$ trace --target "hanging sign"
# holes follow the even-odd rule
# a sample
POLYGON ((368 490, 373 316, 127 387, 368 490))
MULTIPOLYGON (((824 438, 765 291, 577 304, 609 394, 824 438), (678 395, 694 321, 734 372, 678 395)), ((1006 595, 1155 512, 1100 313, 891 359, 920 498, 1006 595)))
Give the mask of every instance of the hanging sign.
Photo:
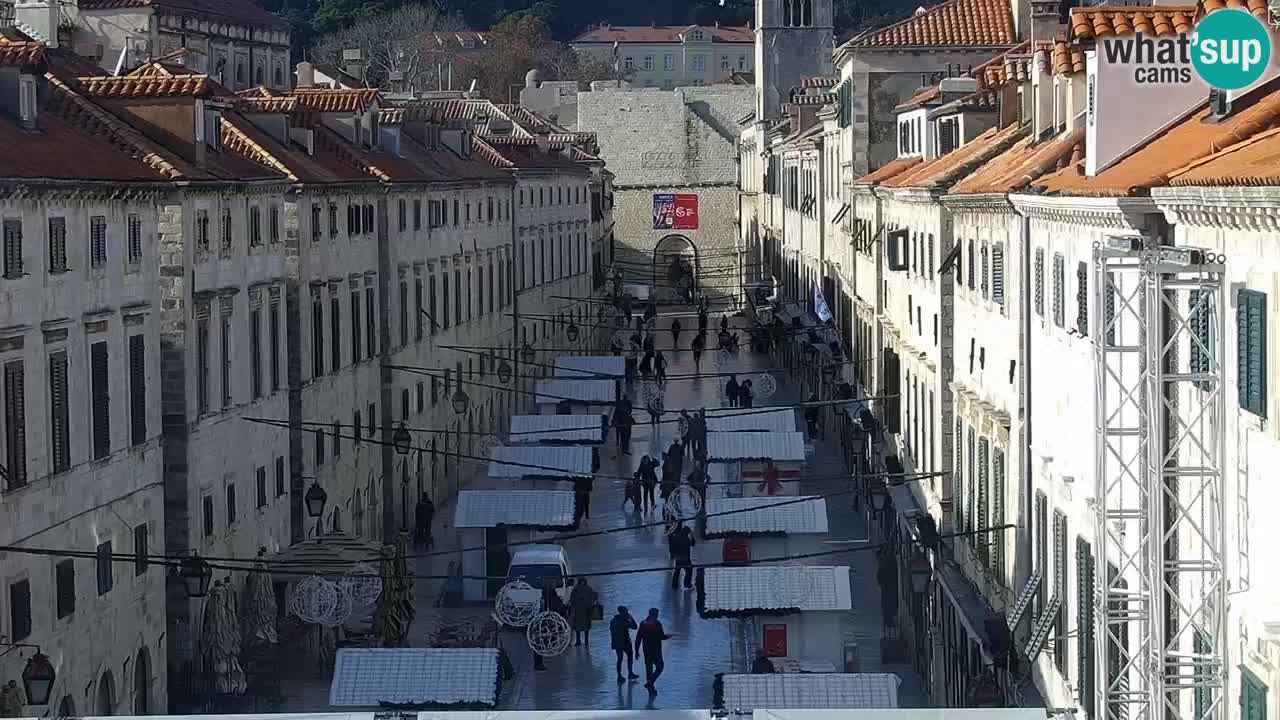
POLYGON ((787 657, 787 626, 783 624, 763 624, 763 641, 762 646, 767 656, 772 657, 787 657))
POLYGON ((653 230, 678 230, 682 229, 693 230, 698 229, 698 194, 671 194, 653 194, 653 230))
POLYGON ((813 294, 814 311, 820 322, 829 322, 832 318, 832 314, 826 301, 823 292, 819 287, 814 287, 813 294))

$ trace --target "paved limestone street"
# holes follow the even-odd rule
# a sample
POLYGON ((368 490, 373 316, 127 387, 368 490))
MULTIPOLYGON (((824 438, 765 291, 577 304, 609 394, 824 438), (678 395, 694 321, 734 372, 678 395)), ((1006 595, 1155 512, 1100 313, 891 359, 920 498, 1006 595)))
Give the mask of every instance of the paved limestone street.
MULTIPOLYGON (((721 672, 746 672, 749 659, 739 644, 735 649, 732 620, 699 618, 694 590, 670 589, 670 573, 647 573, 592 578, 607 620, 593 624, 590 647, 570 647, 563 655, 546 660, 547 670, 535 672, 531 653, 522 633, 505 632, 501 639, 515 666, 516 676, 505 687, 499 702, 502 709, 533 710, 706 708, 712 706, 714 674, 721 672), (652 696, 643 688, 643 679, 621 685, 616 682, 614 655, 609 646, 607 621, 618 604, 625 604, 639 621, 650 607, 657 607, 667 632, 674 636, 665 646, 666 669, 658 682, 658 695, 652 696)), ((860 672, 895 672, 902 680, 898 698, 902 707, 927 707, 920 681, 909 665, 882 665, 879 651, 882 623, 873 552, 854 552, 811 560, 815 564, 850 565, 853 605, 844 629, 859 641, 860 672)), ((589 573, 669 565, 666 537, 661 526, 566 541, 575 572, 589 573)), ((640 455, 667 448, 678 431, 675 422, 660 424, 656 436, 633 390, 637 422, 632 439, 632 456, 619 456, 613 436, 602 450, 600 475, 629 475, 640 455)), ((592 498, 592 517, 583 530, 633 526, 662 519, 660 510, 642 517, 622 508, 623 482, 599 479, 592 498)), ((415 646, 441 618, 487 618, 492 607, 484 604, 452 609, 436 607, 439 581, 415 582, 419 611, 410 635, 415 646)), ((700 380, 671 380, 666 387, 665 408, 722 407, 723 377, 700 380)), ((831 541, 867 538, 865 518, 851 509, 847 494, 827 501, 831 541)), ((329 672, 288 686, 283 711, 326 710, 329 672)), ((703 356, 703 372, 757 372, 770 366, 770 357, 744 350, 725 367, 716 367, 710 353, 703 356)), ((843 472, 836 448, 819 441, 805 474, 826 477, 843 472)), ((691 333, 682 334, 683 351, 670 353, 670 334, 663 331, 659 346, 669 357, 668 375, 692 374, 691 333)), ((453 503, 437 508, 437 551, 457 545, 452 526, 453 503)), ((779 390, 772 400, 757 398, 756 406, 799 402, 797 383, 778 372, 779 390)), ((412 560, 411 571, 421 575, 444 575, 452 554, 412 560)), ((693 562, 720 562, 720 540, 698 541, 693 562)), ((846 486, 830 482, 802 482, 801 495, 837 492, 846 486)), ((857 548, 858 543, 824 544, 821 549, 857 548)), ((643 661, 637 657, 636 672, 643 676, 643 661)))

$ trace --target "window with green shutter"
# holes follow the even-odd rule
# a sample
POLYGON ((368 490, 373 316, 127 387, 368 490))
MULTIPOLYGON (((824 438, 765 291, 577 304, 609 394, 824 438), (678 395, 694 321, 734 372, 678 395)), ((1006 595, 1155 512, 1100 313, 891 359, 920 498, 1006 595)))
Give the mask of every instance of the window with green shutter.
POLYGON ((1094 596, 1095 590, 1095 563, 1090 544, 1078 536, 1077 541, 1077 620, 1078 632, 1077 681, 1081 705, 1091 719, 1097 717, 1095 697, 1096 657, 1094 596))
MULTIPOLYGON (((1208 720, 1213 701, 1213 689, 1201 687, 1195 690, 1195 705, 1194 716, 1195 720, 1208 720)), ((1197 654, 1208 654, 1211 650, 1211 646, 1205 633, 1196 631, 1193 637, 1193 651, 1197 654)))
POLYGON ((1053 517, 1053 543, 1054 547, 1053 566, 1053 594, 1060 599, 1054 624, 1054 662, 1059 671, 1065 675, 1068 647, 1066 620, 1068 603, 1067 598, 1067 566, 1068 532, 1066 515, 1055 509, 1053 517))
POLYGON ((991 298, 994 303, 1004 306, 1004 275, 1005 271, 1004 266, 1004 247, 1003 243, 994 243, 991 248, 992 273, 991 282, 991 298))
MULTIPOLYGON (((989 526, 988 518, 989 486, 989 442, 987 438, 981 438, 978 442, 977 473, 976 512, 974 520, 975 529, 981 529, 989 526)), ((976 546, 979 563, 985 567, 989 565, 989 536, 980 536, 974 535, 974 541, 976 546)))
POLYGON ((1116 315, 1117 287, 1118 278, 1115 273, 1106 273, 1106 290, 1104 298, 1103 321, 1105 332, 1105 342, 1109 345, 1116 345, 1116 329, 1118 322, 1116 315))
POLYGON ((962 532, 964 528, 964 495, 963 452, 962 448, 964 435, 962 422, 957 420, 955 429, 954 450, 953 497, 952 502, 954 517, 954 532, 962 532))
MULTIPOLYGON (((973 429, 969 427, 967 438, 967 456, 968 464, 966 473, 968 484, 965 501, 966 505, 966 531, 972 531, 975 526, 976 496, 975 487, 977 478, 976 471, 976 436, 973 429)), ((974 536, 970 535, 968 539, 971 548, 974 543, 974 536)))
POLYGON ((1088 336, 1089 332, 1088 305, 1088 265, 1081 261, 1077 266, 1076 278, 1077 282, 1077 329, 1082 336, 1088 336))
MULTIPOLYGON (((1002 449, 994 448, 992 459, 992 501, 990 526, 999 527, 1005 525, 1005 505, 1006 485, 1005 454, 1002 449)), ((1005 552, 1004 531, 989 534, 991 553, 991 567, 996 579, 1001 586, 1005 586, 1005 552)))
POLYGON ((1044 248, 1036 248, 1034 258, 1034 309, 1036 314, 1042 317, 1044 316, 1044 248))
POLYGON ((1238 400, 1241 408, 1260 417, 1267 417, 1267 385, 1266 381, 1267 359, 1267 299, 1265 293, 1252 290, 1239 290, 1237 301, 1237 326, 1238 400))
POLYGON ((1060 327, 1065 327, 1065 260, 1062 254, 1054 254, 1052 270, 1053 278, 1053 287, 1052 310, 1054 324, 1060 327))
POLYGON ((1268 688, 1262 681, 1245 668, 1241 668, 1242 675, 1241 680, 1241 695, 1240 700, 1242 720, 1267 720, 1267 700, 1268 688))
MULTIPOLYGON (((1195 374, 1212 372, 1212 358, 1214 354, 1214 339, 1211 332, 1213 313, 1213 294, 1196 289, 1191 289, 1188 294, 1188 313, 1187 317, 1189 356, 1189 372, 1195 374)), ((1197 387, 1203 390, 1209 390, 1209 382, 1196 382, 1197 387)))

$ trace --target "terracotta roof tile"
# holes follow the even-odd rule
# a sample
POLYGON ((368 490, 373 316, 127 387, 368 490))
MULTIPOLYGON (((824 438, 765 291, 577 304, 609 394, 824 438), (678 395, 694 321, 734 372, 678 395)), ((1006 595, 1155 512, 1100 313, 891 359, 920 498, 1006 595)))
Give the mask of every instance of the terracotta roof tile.
POLYGON ((994 46, 1016 45, 1017 39, 1008 3, 1002 0, 948 0, 942 3, 904 20, 855 38, 848 43, 847 47, 869 47, 994 46))
POLYGON ((730 43, 753 43, 755 39, 753 28, 745 26, 672 26, 666 25, 632 26, 605 25, 583 32, 570 42, 577 43, 623 43, 681 43, 681 35, 693 27, 699 27, 713 42, 730 43))
POLYGON ((394 125, 402 124, 407 121, 437 121, 441 114, 438 108, 419 103, 414 103, 393 107, 379 109, 379 124, 394 125))
POLYGON ((955 150, 914 168, 883 183, 887 187, 947 188, 1011 146, 1025 134, 1026 129, 1017 125, 1011 125, 1005 129, 992 128, 955 150))
POLYGON ((0 67, 26 66, 37 65, 43 61, 46 47, 43 43, 32 41, 13 41, 0 37, 0 67))
POLYGON ((951 190, 951 194, 969 194, 1017 192, 1044 175, 1081 159, 1084 151, 1084 132, 1081 128, 1074 131, 1065 133, 1047 141, 1035 143, 1031 137, 1025 138, 955 185, 951 190))
POLYGON ((255 87, 244 89, 236 92, 237 96, 249 98, 266 98, 281 97, 287 95, 284 92, 261 85, 255 87))
POLYGON ((472 149, 475 154, 490 162, 494 167, 506 169, 514 168, 515 164, 501 155, 494 147, 486 142, 477 135, 472 135, 472 149))
POLYGON ((220 140, 224 148, 244 156, 258 163, 269 167, 294 181, 300 179, 283 162, 270 152, 250 134, 245 132, 242 128, 251 124, 246 122, 242 124, 236 122, 232 119, 224 117, 224 122, 221 123, 221 136, 220 140))
POLYGON ((1053 75, 1068 75, 1085 71, 1085 59, 1083 49, 1077 44, 1060 38, 1054 41, 1050 49, 1046 51, 1041 50, 1041 55, 1048 53, 1048 65, 1053 75))
POLYGON ((134 8, 151 7, 176 14, 192 16, 205 16, 225 22, 235 22, 251 25, 284 28, 288 26, 287 20, 267 12, 253 0, 79 0, 79 9, 83 12, 134 8))
POLYGON ((46 76, 51 88, 49 99, 50 109, 96 137, 102 138, 121 150, 136 158, 156 172, 169 179, 180 179, 185 177, 185 172, 178 167, 178 161, 143 135, 75 92, 72 88, 50 72, 46 76))
POLYGON ((937 101, 941 98, 941 90, 939 86, 935 85, 920 90, 905 102, 898 105, 894 110, 899 113, 909 111, 937 101))
POLYGON ((999 94, 994 90, 984 90, 961 97, 936 108, 927 113, 930 119, 941 116, 953 114, 969 110, 988 112, 997 110, 999 106, 999 94))
POLYGON ((836 102, 837 98, 834 93, 821 93, 817 94, 807 94, 797 95, 791 99, 789 104, 796 105, 826 105, 836 102))
POLYGON ((1189 33, 1194 26, 1196 11, 1195 5, 1181 6, 1103 6, 1076 8, 1072 10, 1069 23, 1072 40, 1083 40, 1141 32, 1150 37, 1189 33))
POLYGON ((1163 131, 1160 135, 1119 162, 1090 178, 1083 174, 1082 163, 1074 163, 1033 183, 1033 187, 1045 193, 1102 196, 1121 196, 1139 193, 1168 182, 1171 175, 1188 164, 1233 147, 1265 131, 1280 127, 1280 91, 1275 91, 1276 83, 1265 86, 1269 94, 1242 99, 1236 112, 1224 120, 1214 123, 1203 122, 1210 112, 1206 102, 1186 119, 1163 131))
POLYGON ((801 79, 801 88, 828 88, 835 87, 838 83, 838 78, 831 76, 819 76, 815 77, 807 77, 801 79))
POLYGON ((1169 184, 1175 186, 1280 186, 1280 128, 1273 128, 1250 139, 1171 172, 1169 184))
POLYGON ((1200 12, 1206 14, 1221 9, 1237 9, 1244 10, 1261 20, 1268 23, 1268 3, 1264 0, 1200 0, 1199 5, 1200 12))
POLYGON ((379 92, 375 89, 338 89, 316 88, 300 88, 293 91, 293 96, 297 98, 302 108, 310 112, 329 113, 363 113, 371 104, 380 99, 379 92))
POLYGON ((855 180, 854 185, 877 185, 898 175, 922 163, 922 158, 918 157, 896 158, 883 166, 855 180))
POLYGON ((245 113, 295 113, 299 107, 298 99, 294 97, 242 97, 236 100, 236 108, 245 113))
POLYGON ((79 90, 89 97, 108 98, 136 98, 203 97, 213 94, 215 83, 206 75, 183 75, 179 76, 158 77, 108 76, 78 78, 79 90))

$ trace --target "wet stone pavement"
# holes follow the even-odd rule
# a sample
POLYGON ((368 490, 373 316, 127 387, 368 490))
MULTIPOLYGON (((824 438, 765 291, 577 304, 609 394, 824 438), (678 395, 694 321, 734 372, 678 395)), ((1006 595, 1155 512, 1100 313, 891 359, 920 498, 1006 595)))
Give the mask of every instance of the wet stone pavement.
MULTIPOLYGON (((670 589, 671 573, 640 573, 591 578, 605 611, 605 621, 594 622, 588 646, 570 646, 564 654, 546 660, 546 670, 534 671, 533 657, 522 634, 508 631, 500 637, 517 673, 503 688, 499 708, 518 710, 659 709, 711 708, 715 673, 747 671, 733 662, 744 662, 741 644, 735 649, 733 619, 704 620, 697 615, 695 589, 670 589), (653 696, 643 686, 643 660, 637 656, 634 670, 642 679, 617 684, 614 652, 609 648, 608 619, 619 604, 628 606, 638 621, 654 606, 671 638, 664 646, 665 668, 653 696)), ((902 679, 899 694, 901 707, 927 707, 919 678, 908 665, 883 666, 879 658, 879 641, 882 626, 873 552, 855 552, 810 560, 815 564, 851 565, 853 607, 845 622, 845 633, 858 641, 860 672, 893 672, 902 679)), ((564 542, 576 572, 588 573, 669 566, 665 535, 660 525, 564 542)), ((678 431, 674 421, 651 427, 641 402, 634 397, 637 423, 632 438, 632 456, 620 456, 612 433, 601 453, 601 475, 628 476, 644 452, 657 457, 659 448, 667 448, 678 431)), ((661 520, 660 510, 643 516, 623 508, 623 481, 600 478, 595 484, 591 518, 582 529, 621 528, 661 520)), ((848 494, 828 499, 830 532, 820 549, 858 548, 857 540, 868 538, 865 517, 851 509, 848 494)), ((722 407, 723 378, 670 380, 664 398, 666 409, 722 407)), ((484 605, 451 610, 435 607, 438 582, 415 582, 419 610, 410 636, 415 646, 442 617, 485 617, 491 609, 484 605)), ((328 676, 288 688, 285 710, 327 710, 328 676)), ((720 368, 709 353, 702 358, 703 372, 757 372, 771 366, 770 357, 745 351, 720 368)), ((806 469, 806 475, 827 476, 843 472, 835 441, 815 442, 815 452, 806 469)), ((680 336, 684 350, 672 354, 670 333, 661 333, 659 348, 669 357, 668 375, 692 374, 694 367, 688 331, 680 336)), ((437 551, 456 544, 452 529, 453 505, 451 501, 437 510, 437 551)), ((756 406, 800 401, 797 383, 782 373, 774 373, 779 388, 772 400, 756 399, 756 406)), ((444 574, 450 555, 412 560, 414 574, 444 574)), ((720 561, 720 540, 698 541, 693 558, 695 563, 720 561)), ((802 482, 803 494, 829 493, 847 489, 842 482, 802 482)))

